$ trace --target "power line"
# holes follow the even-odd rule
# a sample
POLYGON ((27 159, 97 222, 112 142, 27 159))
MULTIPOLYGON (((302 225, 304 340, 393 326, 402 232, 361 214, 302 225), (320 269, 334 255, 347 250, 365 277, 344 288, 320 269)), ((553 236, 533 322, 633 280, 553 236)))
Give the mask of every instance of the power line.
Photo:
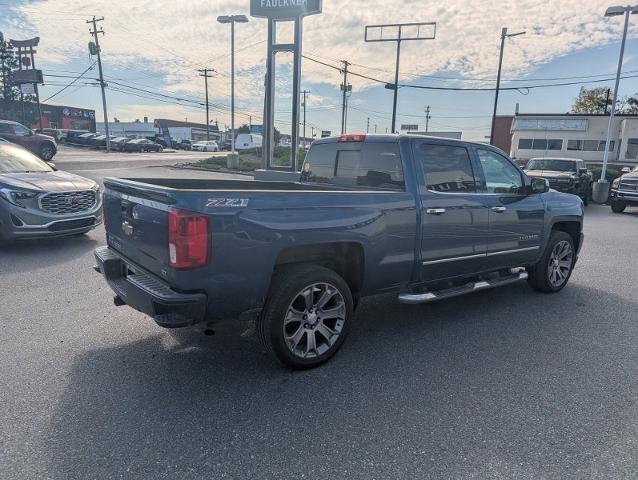
POLYGON ((43 103, 44 103, 59 95, 74 84, 81 78, 90 70, 94 68, 95 64, 95 62, 93 62, 86 70, 76 77, 69 83, 64 87, 55 93, 44 100, 43 99, 43 103))
MULTIPOLYGON (((521 86, 517 87, 503 87, 499 90, 516 91, 555 87, 609 82, 614 80, 614 78, 603 78, 605 79, 547 84, 521 86)), ((469 87, 440 87, 420 85, 404 84, 397 85, 402 88, 411 88, 428 90, 447 91, 495 91, 495 88, 469 87)), ((349 70, 348 74, 375 82, 381 84, 387 84, 388 82, 349 70)), ((302 57, 314 62, 331 68, 340 72, 344 71, 341 68, 321 61, 305 55, 302 57)), ((638 75, 625 75, 620 77, 624 79, 634 78, 638 78, 638 75)))

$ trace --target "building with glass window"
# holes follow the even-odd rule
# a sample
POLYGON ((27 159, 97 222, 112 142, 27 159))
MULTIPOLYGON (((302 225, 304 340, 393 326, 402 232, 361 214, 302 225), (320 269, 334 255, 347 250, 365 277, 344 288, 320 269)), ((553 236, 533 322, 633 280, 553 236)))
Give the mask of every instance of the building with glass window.
MULTIPOLYGON (((604 114, 519 114, 513 117, 511 122, 501 122, 505 127, 509 125, 511 140, 509 155, 518 161, 523 161, 537 157, 551 157, 580 158, 589 163, 602 162, 604 152, 609 116, 604 114)), ((638 115, 618 115, 613 119, 609 163, 632 164, 638 163, 638 115)), ((501 137, 506 136, 506 132, 500 132, 501 137)))

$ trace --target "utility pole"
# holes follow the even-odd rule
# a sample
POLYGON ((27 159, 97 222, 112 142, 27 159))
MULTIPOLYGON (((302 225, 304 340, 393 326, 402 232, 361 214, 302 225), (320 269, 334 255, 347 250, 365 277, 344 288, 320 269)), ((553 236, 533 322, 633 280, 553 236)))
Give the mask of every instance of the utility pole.
POLYGON ((341 89, 343 93, 342 104, 342 118, 341 133, 342 135, 346 133, 347 103, 347 95, 348 91, 351 91, 351 86, 348 85, 347 81, 349 62, 345 60, 342 60, 344 67, 342 71, 343 75, 343 82, 341 86, 341 89))
POLYGON ((370 117, 367 117, 367 122, 366 133, 369 133, 370 127, 370 117))
POLYGON ((98 34, 104 35, 105 33, 102 28, 97 29, 97 22, 103 22, 104 17, 97 18, 93 16, 92 20, 87 20, 85 23, 92 24, 93 28, 90 32, 93 35, 95 44, 98 63, 99 75, 102 97, 104 119, 106 138, 106 148, 107 152, 110 152, 110 139, 106 99, 105 88, 106 84, 104 82, 100 48, 99 43, 98 34))
POLYGON ((207 136, 207 140, 210 141, 210 131, 209 108, 209 101, 208 82, 208 78, 210 78, 213 76, 209 74, 216 71, 207 68, 197 71, 200 73, 200 77, 204 77, 205 81, 205 91, 206 113, 207 136))
POLYGON ((495 98, 490 137, 490 145, 494 145, 495 125, 498 105, 499 93, 500 89, 501 75, 504 52, 505 40, 509 38, 525 34, 525 31, 512 34, 508 34, 508 29, 503 27, 501 35, 501 40, 499 62, 496 87, 495 94, 495 98))
POLYGON ((311 92, 308 90, 304 90, 301 92, 303 96, 303 105, 302 103, 303 109, 303 142, 304 148, 306 145, 306 107, 307 95, 311 92))
POLYGON ((429 129, 429 120, 431 119, 430 112, 431 110, 429 105, 428 105, 425 110, 426 114, 426 127, 425 132, 428 133, 429 129))
POLYGON ((377 133, 377 124, 375 124, 374 127, 374 133, 377 133))

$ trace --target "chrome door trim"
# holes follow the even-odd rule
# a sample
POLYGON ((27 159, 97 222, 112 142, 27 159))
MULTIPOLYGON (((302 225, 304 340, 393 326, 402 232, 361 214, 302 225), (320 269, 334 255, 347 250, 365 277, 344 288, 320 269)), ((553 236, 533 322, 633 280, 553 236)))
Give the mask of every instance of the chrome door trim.
POLYGON ((524 252, 536 250, 540 249, 540 246, 533 246, 535 247, 530 247, 515 249, 508 250, 495 252, 491 252, 466 256, 453 257, 423 262, 424 266, 456 261, 460 261, 470 259, 486 257, 494 256, 498 255, 524 252))
POLYGON ((486 257, 485 253, 480 254, 476 254, 467 256, 452 257, 448 258, 429 261, 424 261, 423 264, 424 266, 437 264, 449 262, 467 260, 467 259, 482 258, 486 257))
POLYGON ((534 247, 530 247, 515 249, 508 250, 493 252, 488 252, 486 256, 488 257, 493 256, 504 254, 518 253, 523 252, 532 251, 540 249, 540 246, 532 246, 534 247))

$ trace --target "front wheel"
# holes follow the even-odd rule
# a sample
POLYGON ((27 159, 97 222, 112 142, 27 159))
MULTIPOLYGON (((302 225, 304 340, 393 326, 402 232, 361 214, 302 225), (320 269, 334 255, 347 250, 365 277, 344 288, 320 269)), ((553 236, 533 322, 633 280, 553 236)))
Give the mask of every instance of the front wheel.
POLYGON ((627 206, 625 202, 616 200, 612 200, 611 203, 611 208, 614 213, 622 213, 625 211, 626 207, 627 206))
POLYGON ((267 350, 274 355, 283 363, 296 369, 307 369, 315 367, 330 359, 341 347, 349 331, 353 315, 353 301, 351 292, 346 282, 335 272, 323 267, 310 265, 286 268, 275 276, 267 302, 258 320, 258 328, 260 339, 267 350))
POLYGON ((46 143, 40 146, 40 158, 45 161, 49 161, 53 158, 55 154, 55 150, 53 146, 48 143, 46 143))
POLYGON ((565 232, 559 231, 553 231, 545 250, 538 263, 532 267, 528 269, 529 273, 528 281, 530 286, 536 290, 546 293, 555 293, 563 289, 566 285, 572 273, 576 260, 576 251, 573 239, 570 235, 565 232))

